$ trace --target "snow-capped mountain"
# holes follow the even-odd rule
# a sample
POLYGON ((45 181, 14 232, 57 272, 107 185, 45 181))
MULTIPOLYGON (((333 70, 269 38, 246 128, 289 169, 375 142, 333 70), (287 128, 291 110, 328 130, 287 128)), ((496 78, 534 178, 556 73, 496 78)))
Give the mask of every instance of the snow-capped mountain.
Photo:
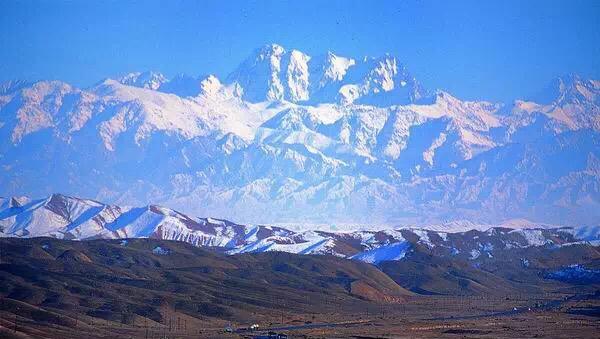
POLYGON ((600 130, 600 95, 600 81, 595 80, 583 79, 576 75, 571 75, 566 77, 557 78, 544 90, 530 100, 516 100, 512 112, 512 116, 508 118, 514 129, 525 126, 530 126, 527 132, 533 132, 534 137, 540 133, 539 128, 549 129, 558 133, 570 130, 589 129, 600 130))
POLYGON ((7 196, 25 193, 37 197, 60 191, 122 205, 145 205, 156 202, 188 213, 232 218, 246 222, 274 224, 317 224, 340 229, 349 225, 411 225, 446 225, 459 222, 497 225, 516 218, 561 225, 597 224, 600 219, 600 143, 599 81, 572 76, 560 78, 539 95, 507 105, 483 101, 463 101, 444 90, 426 90, 395 56, 355 58, 338 56, 330 52, 316 56, 270 44, 255 51, 224 80, 212 75, 166 77, 157 72, 133 73, 83 89, 58 81, 10 82, 0 85, 0 193, 7 196))
POLYGON ((243 98, 251 102, 281 100, 297 103, 303 102, 316 103, 335 103, 348 104, 357 103, 385 105, 414 103, 427 98, 428 93, 395 57, 388 55, 378 58, 366 57, 360 60, 338 56, 330 52, 322 56, 312 57, 298 50, 287 51, 281 46, 273 44, 258 49, 237 68, 226 80, 230 83, 237 83, 244 89, 243 98))
POLYGON ((167 82, 167 78, 162 74, 157 72, 148 71, 146 72, 135 72, 127 74, 119 78, 118 81, 123 84, 126 85, 155 90, 157 90, 167 82))
POLYGON ((554 228, 528 228, 517 229, 500 227, 462 232, 448 232, 409 228, 344 232, 303 231, 297 232, 276 226, 243 225, 220 219, 191 217, 171 209, 155 205, 140 207, 123 207, 57 194, 37 200, 24 197, 0 198, 0 237, 31 237, 44 236, 57 238, 83 240, 100 239, 151 238, 182 241, 198 246, 219 247, 231 254, 251 252, 280 251, 301 254, 327 254, 374 263, 392 260, 400 260, 417 248, 441 255, 465 258, 473 260, 482 255, 492 257, 495 250, 505 251, 515 248, 568 246, 577 244, 600 245, 600 227, 554 228))

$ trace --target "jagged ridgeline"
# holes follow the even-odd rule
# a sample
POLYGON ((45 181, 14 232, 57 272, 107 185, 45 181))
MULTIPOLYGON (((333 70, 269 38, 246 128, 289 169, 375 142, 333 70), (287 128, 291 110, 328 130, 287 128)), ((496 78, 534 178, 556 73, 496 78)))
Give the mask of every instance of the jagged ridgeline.
MULTIPOLYGON (((593 252, 600 241, 600 227, 552 228, 534 228, 516 229, 501 227, 460 232, 406 228, 346 232, 298 231, 272 226, 238 224, 227 220, 193 217, 168 208, 155 205, 134 208, 105 204, 95 201, 55 194, 44 199, 32 200, 24 197, 18 198, 0 199, 0 237, 46 237, 81 240, 145 238, 182 241, 200 247, 210 247, 229 254, 270 252, 275 251, 299 254, 324 254, 377 264, 386 261, 395 261, 418 258, 420 254, 433 255, 452 260, 463 260, 474 263, 496 260, 510 253, 517 256, 524 251, 567 251, 578 246, 587 246, 593 252)), ((165 249, 156 249, 159 254, 165 249)), ((517 261, 525 257, 517 257, 517 261)))
POLYGON ((195 215, 209 215, 256 223, 337 224, 429 225, 464 220, 496 225, 510 218, 563 225, 596 224, 600 218, 599 103, 600 81, 571 76, 559 78, 537 96, 506 104, 461 100, 444 91, 426 90, 396 57, 388 55, 378 58, 348 58, 329 53, 313 56, 271 44, 257 50, 227 77, 178 75, 170 79, 157 72, 133 73, 81 89, 60 81, 10 82, 0 85, 0 194, 7 196, 26 194, 37 198, 59 192, 93 198, 110 203, 138 206, 157 203, 195 215))

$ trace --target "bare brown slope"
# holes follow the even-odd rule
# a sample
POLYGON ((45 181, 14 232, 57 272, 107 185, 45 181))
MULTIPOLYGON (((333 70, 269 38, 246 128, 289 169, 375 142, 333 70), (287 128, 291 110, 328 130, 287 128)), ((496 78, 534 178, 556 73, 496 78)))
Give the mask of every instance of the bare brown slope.
MULTIPOLYGON (((280 311, 303 314, 325 310, 361 310, 371 299, 393 303, 403 302, 404 297, 413 294, 401 287, 373 265, 329 256, 298 255, 286 253, 267 253, 251 255, 226 256, 184 243, 150 239, 69 241, 45 238, 23 239, 0 239, 2 261, 0 268, 0 295, 8 300, 23 302, 38 310, 40 317, 52 317, 53 312, 64 312, 71 317, 79 316, 122 322, 124 316, 131 321, 150 321, 164 324, 171 310, 195 319, 218 319, 222 321, 255 321, 264 315, 280 311), (357 293, 357 283, 370 293, 357 293)), ((13 303, 5 302, 3 307, 13 307, 13 303)))

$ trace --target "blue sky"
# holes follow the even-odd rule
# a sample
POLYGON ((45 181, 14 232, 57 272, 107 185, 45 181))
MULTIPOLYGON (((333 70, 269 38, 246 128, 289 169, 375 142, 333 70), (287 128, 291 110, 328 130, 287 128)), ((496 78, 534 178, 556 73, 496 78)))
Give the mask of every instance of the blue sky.
POLYGON ((337 54, 358 57, 365 55, 377 56, 388 52, 399 57, 425 86, 432 89, 443 88, 464 99, 508 100, 533 93, 543 87, 555 76, 575 72, 585 77, 600 78, 600 1, 347 1, 88 1, 0 1, 0 81, 11 79, 59 79, 84 87, 110 76, 134 70, 158 70, 169 76, 179 73, 195 75, 213 73, 223 78, 231 71, 255 48, 273 42, 314 55, 330 50, 337 54))

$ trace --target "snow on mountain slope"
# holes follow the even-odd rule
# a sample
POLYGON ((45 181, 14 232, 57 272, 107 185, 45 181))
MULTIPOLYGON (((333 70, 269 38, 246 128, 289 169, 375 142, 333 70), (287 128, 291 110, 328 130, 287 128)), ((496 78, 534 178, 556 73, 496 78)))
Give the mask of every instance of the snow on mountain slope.
POLYGON ((571 229, 565 229, 565 231, 572 233, 574 237, 583 241, 589 241, 591 242, 600 240, 600 226, 582 226, 577 228, 571 229))
MULTIPOLYGON (((36 200, 9 198, 13 202, 5 207, 0 213, 0 226, 3 234, 18 236, 47 236, 83 239, 105 234, 104 224, 114 220, 122 214, 119 208, 107 206, 94 201, 67 197, 55 193, 46 199, 36 200)), ((112 237, 107 233, 106 236, 112 237)))
POLYGON ((383 261, 393 261, 400 260, 405 257, 406 253, 410 248, 410 244, 407 242, 398 242, 393 244, 385 245, 381 246, 374 249, 359 253, 350 258, 353 259, 362 261, 374 264, 377 264, 383 261))
POLYGON ((332 97, 331 93, 326 93, 328 89, 335 89, 335 84, 341 82, 344 78, 350 67, 354 66, 356 62, 354 59, 338 56, 328 51, 325 55, 312 57, 312 61, 310 64, 311 70, 310 74, 314 75, 312 81, 310 82, 311 92, 313 95, 325 97, 332 97))
POLYGON ((256 240, 247 244, 231 250, 227 253, 233 254, 242 253, 251 253, 273 251, 287 252, 301 254, 328 254, 342 257, 345 255, 335 252, 335 240, 331 238, 323 236, 313 231, 298 233, 299 234, 274 235, 256 240))
POLYGON ((121 84, 132 86, 154 90, 158 90, 163 84, 167 82, 167 78, 162 74, 157 72, 148 71, 146 72, 138 72, 130 73, 119 78, 118 80, 121 84))
POLYGON ((282 100, 290 95, 284 86, 285 78, 280 75, 288 72, 293 73, 293 67, 282 69, 282 63, 288 64, 291 57, 281 46, 274 44, 269 45, 257 50, 241 64, 237 70, 228 77, 228 82, 236 82, 244 89, 243 98, 253 102, 258 102, 266 100, 282 100))
MULTIPOLYGON (((11 92, 6 94, 4 107, 10 106, 10 102, 17 101, 21 104, 2 116, 2 135, 3 139, 9 140, 13 143, 19 143, 26 135, 48 128, 53 127, 55 123, 55 119, 68 120, 59 116, 63 107, 63 101, 67 95, 75 97, 81 96, 81 92, 77 90, 65 83, 57 81, 51 81, 47 82, 39 82, 27 87, 11 88, 17 92, 11 92)), ((68 127, 75 128, 74 124, 70 123, 68 127)), ((81 100, 86 100, 82 96, 81 100)))
POLYGON ((187 139, 200 135, 205 135, 218 126, 208 117, 204 117, 196 113, 197 107, 193 102, 171 95, 161 94, 145 89, 123 86, 111 80, 107 80, 93 90, 101 96, 105 102, 122 102, 127 104, 119 107, 115 115, 99 124, 100 134, 107 149, 114 151, 116 140, 121 133, 128 131, 131 127, 135 128, 134 141, 138 143, 149 136, 153 131, 164 131, 177 133, 187 139))
POLYGON ((429 97, 428 93, 396 58, 388 55, 378 58, 365 58, 348 72, 347 76, 349 83, 340 87, 338 91, 338 100, 343 104, 359 103, 380 106, 387 106, 395 104, 407 104, 419 102, 429 97))
POLYGON ((12 142, 17 144, 27 135, 45 129, 54 129, 56 134, 68 139, 85 127, 96 129, 105 146, 109 150, 114 151, 116 140, 122 133, 132 133, 134 141, 138 144, 156 131, 163 131, 181 136, 186 139, 216 133, 221 135, 232 133, 251 140, 259 125, 274 113, 263 105, 249 105, 236 99, 232 90, 222 87, 216 78, 212 77, 200 83, 201 96, 191 99, 185 99, 174 95, 161 93, 144 88, 125 86, 114 80, 107 80, 95 87, 85 91, 80 90, 59 82, 38 82, 31 87, 12 94, 10 102, 19 101, 23 104, 14 112, 15 118, 13 122, 7 121, 3 129, 10 133, 12 142))
POLYGON ((297 50, 288 51, 275 43, 258 49, 227 77, 227 83, 238 83, 244 90, 243 98, 252 102, 279 100, 295 102, 337 102, 343 104, 357 103, 383 105, 413 103, 428 97, 428 93, 396 58, 389 55, 379 58, 370 58, 366 57, 359 61, 339 56, 329 52, 325 55, 312 57, 297 50))
POLYGON ((541 93, 531 99, 539 101, 530 101, 516 100, 512 111, 512 115, 508 118, 513 125, 526 124, 538 114, 543 114, 549 118, 548 127, 558 132, 566 130, 591 129, 600 130, 600 80, 584 79, 576 75, 570 75, 565 77, 560 77, 554 80, 550 86, 541 93))
POLYGON ((45 199, 33 200, 26 198, 0 198, 0 236, 17 237, 28 237, 45 236, 81 240, 100 238, 153 238, 182 241, 198 246, 220 247, 230 254, 280 251, 301 254, 324 254, 350 258, 376 264, 384 261, 401 260, 417 249, 452 256, 460 256, 473 261, 483 254, 490 256, 494 251, 543 246, 551 247, 581 244, 597 244, 597 228, 576 228, 526 229, 492 228, 484 231, 472 230, 452 233, 411 228, 392 229, 376 231, 368 230, 350 232, 294 231, 274 226, 242 225, 214 218, 193 218, 174 210, 156 205, 134 208, 123 208, 95 201, 54 194, 45 199))
POLYGON ((599 219, 600 189, 598 82, 573 76, 559 79, 540 96, 508 106, 482 101, 464 101, 442 90, 426 91, 396 56, 385 55, 378 58, 350 58, 328 53, 316 56, 270 44, 254 51, 225 81, 213 75, 194 77, 179 75, 170 80, 155 72, 132 73, 117 80, 108 79, 84 90, 59 81, 10 82, 0 85, 0 139, 0 186, 4 195, 28 193, 39 196, 59 191, 124 205, 164 204, 195 214, 231 215, 250 223, 433 225, 453 228, 452 223, 466 221, 479 225, 497 225, 509 219, 530 219, 537 224, 596 225, 599 219))

